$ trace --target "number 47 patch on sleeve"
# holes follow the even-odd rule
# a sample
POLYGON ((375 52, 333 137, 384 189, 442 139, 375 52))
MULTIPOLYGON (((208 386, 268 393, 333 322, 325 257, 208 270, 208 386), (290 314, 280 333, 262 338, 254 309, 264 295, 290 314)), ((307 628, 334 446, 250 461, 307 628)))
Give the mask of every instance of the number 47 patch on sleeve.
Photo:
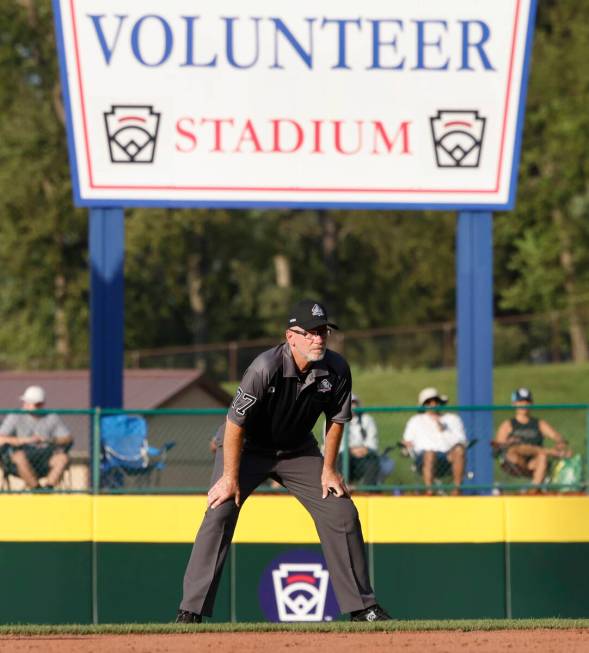
POLYGON ((240 386, 237 390, 236 396, 232 404, 232 406, 237 414, 243 416, 251 406, 253 406, 258 399, 254 396, 243 391, 240 386))

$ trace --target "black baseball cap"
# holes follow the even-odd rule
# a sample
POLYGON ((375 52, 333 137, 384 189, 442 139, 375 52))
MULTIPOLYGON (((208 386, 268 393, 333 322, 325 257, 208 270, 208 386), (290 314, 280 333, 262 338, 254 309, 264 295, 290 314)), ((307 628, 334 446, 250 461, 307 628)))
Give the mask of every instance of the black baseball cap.
POLYGON ((306 330, 313 329, 323 326, 328 326, 335 329, 338 329, 337 325, 329 321, 326 309, 323 305, 316 301, 312 300, 303 300, 295 304, 290 311, 287 321, 287 328, 298 326, 306 330))
POLYGON ((526 401, 533 404, 533 398, 532 393, 529 389, 524 387, 521 387, 512 392, 511 399, 512 402, 522 401, 526 401))

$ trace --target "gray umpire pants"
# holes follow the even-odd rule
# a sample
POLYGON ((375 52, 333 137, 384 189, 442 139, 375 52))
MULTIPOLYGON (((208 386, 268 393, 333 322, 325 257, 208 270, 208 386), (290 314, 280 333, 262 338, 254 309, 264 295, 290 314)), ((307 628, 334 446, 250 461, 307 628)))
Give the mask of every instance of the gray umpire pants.
MULTIPOLYGON (((302 504, 310 513, 315 523, 341 612, 360 610, 375 604, 375 598, 370 583, 360 522, 356 508, 350 498, 331 495, 322 500, 321 476, 324 460, 317 447, 313 446, 308 451, 290 456, 266 456, 244 450, 241 460, 239 478, 242 505, 253 490, 270 476, 282 483, 302 504)), ((223 566, 229 549, 240 511, 232 499, 212 510, 208 508, 196 538, 184 577, 182 609, 211 617, 223 566)), ((219 479, 223 470, 223 450, 220 446, 217 451, 211 485, 219 479)))

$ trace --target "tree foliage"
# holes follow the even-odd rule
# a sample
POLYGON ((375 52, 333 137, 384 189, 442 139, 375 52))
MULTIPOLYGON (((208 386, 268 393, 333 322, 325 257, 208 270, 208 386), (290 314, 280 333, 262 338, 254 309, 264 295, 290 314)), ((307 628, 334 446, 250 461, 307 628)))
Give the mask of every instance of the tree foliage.
MULTIPOLYGON (((539 4, 523 146, 518 206, 513 214, 500 217, 496 222, 496 249, 499 261, 496 277, 500 309, 512 312, 560 309, 569 309, 573 326, 579 322, 578 307, 589 299, 589 160, 586 153, 589 140, 589 68, 586 63, 589 52, 589 4, 548 0, 539 4)), ((585 329, 581 334, 579 325, 577 335, 573 334, 574 356, 577 360, 587 358, 585 329)))
MULTIPOLYGON (((455 217, 450 214, 343 211, 132 210, 126 216, 126 348, 149 348, 275 335, 282 328, 287 307, 295 299, 304 296, 323 297, 343 328, 354 329, 453 320, 455 307, 454 268, 455 217)), ((50 0, 0 0, 0 261, 1 361, 17 366, 85 364, 88 346, 87 215, 73 207, 56 58, 50 0)), ((529 92, 517 210, 495 219, 496 301, 497 313, 512 313, 563 308, 573 311, 589 297, 589 160, 586 156, 589 137, 589 5, 568 0, 540 2, 529 92)))
POLYGON ((34 365, 36 361, 62 365, 70 364, 75 354, 87 348, 87 314, 86 231, 84 213, 72 208, 71 189, 64 135, 63 112, 58 81, 50 2, 9 2, 3 0, 0 19, 0 260, 3 273, 0 282, 0 313, 3 317, 0 332, 0 350, 15 365, 34 365))

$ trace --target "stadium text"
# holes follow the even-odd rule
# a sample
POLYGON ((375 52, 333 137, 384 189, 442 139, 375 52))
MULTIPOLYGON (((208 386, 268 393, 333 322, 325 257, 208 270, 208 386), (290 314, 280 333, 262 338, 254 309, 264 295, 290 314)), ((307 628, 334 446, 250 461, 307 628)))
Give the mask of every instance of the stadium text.
POLYGON ((246 153, 291 154, 302 151, 313 154, 337 153, 343 155, 366 153, 371 155, 392 154, 411 154, 410 141, 410 121, 401 122, 396 129, 389 129, 380 121, 311 120, 307 122, 281 118, 268 120, 260 125, 249 119, 240 121, 230 118, 201 118, 181 117, 176 124, 178 139, 175 150, 182 153, 190 153, 201 147, 209 152, 226 153, 246 153))
POLYGON ((138 65, 154 68, 166 65, 188 68, 212 69, 224 66, 239 70, 246 70, 257 66, 278 70, 293 66, 303 69, 414 71, 495 71, 489 52, 492 33, 487 21, 473 19, 450 21, 441 19, 351 18, 309 17, 294 26, 277 17, 221 17, 207 19, 201 16, 179 16, 173 21, 156 13, 133 17, 123 14, 86 14, 92 25, 104 61, 107 66, 113 65, 126 47, 138 65))

